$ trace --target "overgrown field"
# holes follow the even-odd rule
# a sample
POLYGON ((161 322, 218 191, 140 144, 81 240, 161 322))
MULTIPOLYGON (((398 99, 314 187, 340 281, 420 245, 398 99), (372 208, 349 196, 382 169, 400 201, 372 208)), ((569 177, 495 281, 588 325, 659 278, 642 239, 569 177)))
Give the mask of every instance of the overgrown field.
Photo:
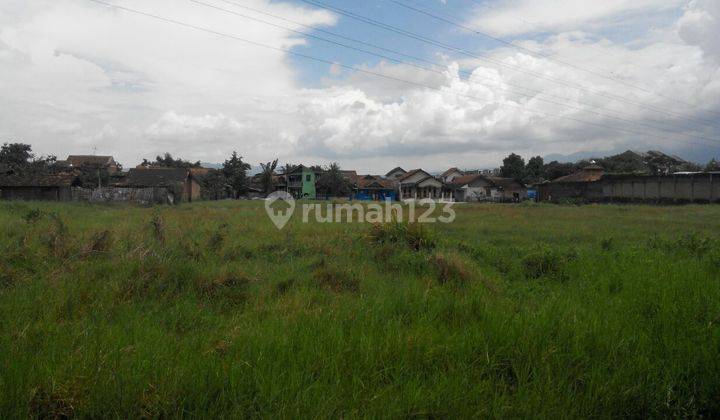
POLYGON ((218 202, 154 208, 36 203, 0 203, 0 417, 55 416, 104 417, 451 417, 720 416, 720 207, 486 205, 459 207, 456 223, 436 226, 292 223, 280 232, 266 218, 262 202, 218 202))

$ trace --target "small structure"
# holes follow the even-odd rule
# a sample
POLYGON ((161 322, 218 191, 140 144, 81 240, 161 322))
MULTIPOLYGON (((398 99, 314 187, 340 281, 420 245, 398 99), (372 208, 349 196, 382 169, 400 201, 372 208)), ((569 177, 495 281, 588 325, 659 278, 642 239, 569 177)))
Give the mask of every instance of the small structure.
POLYGON ((71 155, 63 162, 72 167, 79 168, 86 165, 96 166, 106 168, 109 174, 115 173, 120 171, 120 167, 112 156, 81 155, 71 155))
POLYGON ((201 188, 198 182, 193 176, 191 170, 186 168, 149 168, 147 169, 131 169, 123 180, 115 184, 116 187, 127 188, 152 188, 156 190, 156 196, 166 199, 167 203, 190 202, 201 197, 201 188))
POLYGON ((519 182, 511 178, 493 177, 480 174, 472 174, 454 178, 452 183, 454 196, 455 201, 468 202, 481 202, 485 201, 500 202, 519 202, 527 198, 527 188, 519 182))
POLYGON ((422 169, 415 169, 405 174, 399 181, 400 199, 404 201, 411 200, 417 200, 428 199, 442 201, 453 201, 452 189, 444 184, 443 182, 422 169))
POLYGON ((540 201, 558 202, 563 201, 580 199, 590 201, 600 200, 603 196, 603 188, 600 182, 604 174, 604 169, 596 165, 590 165, 575 173, 538 185, 538 195, 540 201))
POLYGON ((376 201, 393 200, 397 200, 397 183, 392 180, 384 178, 378 175, 363 175, 357 177, 357 181, 356 185, 357 191, 355 195, 355 199, 362 200, 372 200, 376 201))
POLYGON ((0 199, 7 200, 36 200, 59 201, 69 201, 72 197, 72 188, 79 185, 80 181, 76 175, 71 173, 40 173, 36 174, 28 173, 14 173, 10 171, 0 175, 0 199))

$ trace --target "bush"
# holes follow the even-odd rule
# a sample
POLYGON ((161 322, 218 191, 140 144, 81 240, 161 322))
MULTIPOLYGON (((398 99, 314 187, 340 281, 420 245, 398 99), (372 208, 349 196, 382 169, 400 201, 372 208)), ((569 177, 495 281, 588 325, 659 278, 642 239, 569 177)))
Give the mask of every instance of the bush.
POLYGON ((451 282, 461 284, 465 283, 471 279, 471 274, 462 259, 456 254, 436 254, 428 258, 428 261, 435 271, 435 275, 438 282, 442 284, 451 283, 451 282))
POLYGON ((321 260, 314 271, 312 276, 317 285, 335 292, 343 292, 347 291, 352 292, 358 292, 360 283, 358 279, 354 277, 351 273, 333 264, 328 264, 325 260, 321 260))
POLYGON ((572 253, 561 253, 555 250, 547 248, 542 248, 526 255, 522 261, 523 270, 526 278, 531 279, 538 279, 542 277, 551 277, 563 280, 567 280, 564 271, 564 267, 567 262, 576 258, 576 255, 572 253))
POLYGON ((431 250, 436 247, 437 241, 433 234, 420 223, 407 223, 409 224, 395 222, 386 224, 376 224, 372 226, 369 236, 373 242, 381 244, 404 244, 414 251, 431 250))

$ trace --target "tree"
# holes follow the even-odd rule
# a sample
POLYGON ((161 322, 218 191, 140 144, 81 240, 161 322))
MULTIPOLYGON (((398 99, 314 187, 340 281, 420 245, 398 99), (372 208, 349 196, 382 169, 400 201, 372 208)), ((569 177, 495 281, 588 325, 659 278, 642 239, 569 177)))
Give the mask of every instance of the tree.
POLYGON ((35 156, 33 155, 31 145, 20 143, 4 143, 0 149, 0 163, 12 167, 19 167, 27 165, 35 156))
POLYGON ((553 161, 549 163, 544 165, 543 171, 543 175, 545 179, 549 180, 553 180, 564 176, 569 175, 575 172, 577 167, 574 163, 561 163, 557 161, 553 161))
POLYGON ((164 153, 164 155, 156 157, 154 162, 148 161, 147 159, 143 159, 141 166, 148 167, 154 166, 155 167, 178 168, 196 168, 201 167, 201 161, 192 162, 179 158, 175 158, 169 153, 164 153))
POLYGON ((242 161, 242 157, 237 155, 237 152, 233 151, 231 158, 225 161, 223 165, 222 172, 226 178, 228 184, 233 191, 234 195, 234 198, 238 198, 247 188, 247 172, 251 167, 250 165, 242 161))
POLYGON ((720 162, 713 158, 710 161, 706 166, 705 169, 706 172, 713 172, 720 171, 720 162))
POLYGON ((513 153, 503 160, 503 164, 500 169, 500 173, 502 177, 508 178, 512 178, 518 180, 522 180, 524 176, 525 168, 525 164, 524 159, 520 156, 513 153))
POLYGON ((200 179, 201 189, 201 193, 204 199, 211 200, 217 200, 227 198, 227 192, 229 188, 227 180, 222 171, 216 170, 210 170, 207 174, 200 179))
POLYGON ((342 173, 338 163, 332 163, 317 180, 317 184, 318 188, 328 195, 337 197, 346 196, 350 194, 350 183, 342 173))
POLYGON ((528 162, 525 168, 525 173, 524 182, 527 184, 538 182, 542 180, 544 176, 544 162, 543 157, 537 156, 531 158, 528 162))
POLYGON ((79 179, 83 187, 88 188, 97 188, 103 186, 107 186, 109 183, 110 175, 107 166, 97 163, 83 163, 79 169, 79 179))
POLYGON ((267 164, 261 163, 262 172, 260 179, 265 193, 268 194, 272 192, 272 188, 274 184, 274 178, 276 168, 278 164, 278 159, 275 159, 274 161, 266 163, 267 164))

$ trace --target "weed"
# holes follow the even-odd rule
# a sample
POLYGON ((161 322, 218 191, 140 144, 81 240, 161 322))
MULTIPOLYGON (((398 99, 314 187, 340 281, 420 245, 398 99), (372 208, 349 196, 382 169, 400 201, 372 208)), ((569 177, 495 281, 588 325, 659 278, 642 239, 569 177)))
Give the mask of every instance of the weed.
POLYGON ((152 218, 150 222, 154 238, 161 243, 165 241, 165 223, 163 218, 160 213, 155 213, 152 218))
POLYGON ((44 212, 42 210, 35 208, 37 209, 32 209, 27 212, 23 217, 23 220, 29 224, 33 224, 39 221, 44 216, 44 212))
POLYGON ((42 419, 67 419, 75 417, 77 401, 77 393, 66 386, 53 386, 49 388, 43 387, 35 388, 32 393, 29 404, 29 410, 31 417, 42 419))
POLYGON ((609 251, 612 249, 613 245, 613 238, 611 237, 605 237, 607 238, 602 238, 600 241, 600 246, 603 251, 609 251))
POLYGON ((358 292, 360 283, 359 280, 346 270, 345 270, 334 264, 329 264, 324 261, 326 260, 321 260, 319 264, 317 264, 312 276, 317 285, 335 292, 358 292))
POLYGON ((524 257, 522 261, 525 277, 529 279, 538 279, 542 277, 550 277, 565 280, 563 269, 566 262, 576 257, 571 253, 565 255, 555 250, 548 248, 539 248, 538 250, 529 253, 524 257))
POLYGON ((82 252, 85 255, 101 253, 106 253, 110 250, 112 242, 112 233, 108 230, 104 230, 94 234, 91 239, 89 243, 84 246, 82 252))
POLYGON ((373 225, 369 234, 370 239, 374 242, 380 244, 393 243, 404 243, 414 251, 431 250, 436 247, 437 241, 432 232, 419 223, 397 223, 377 224, 373 225))
POLYGON ((198 282, 197 286, 202 295, 212 300, 227 300, 234 304, 238 304, 242 303, 247 299, 248 293, 248 286, 255 280, 243 273, 227 271, 223 271, 218 274, 209 278, 201 278, 198 282))
POLYGON ((471 279, 471 274, 462 260, 457 254, 434 254, 428 258, 428 262, 433 268, 436 274, 436 279, 442 284, 453 282, 454 283, 461 284, 465 283, 471 279))

